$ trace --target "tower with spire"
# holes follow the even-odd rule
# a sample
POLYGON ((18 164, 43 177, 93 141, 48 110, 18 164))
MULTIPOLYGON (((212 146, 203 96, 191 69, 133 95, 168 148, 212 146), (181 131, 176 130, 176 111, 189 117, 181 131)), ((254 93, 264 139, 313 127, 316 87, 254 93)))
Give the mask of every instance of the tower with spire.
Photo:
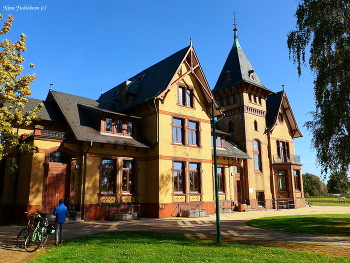
POLYGON ((276 206, 276 202, 286 200, 294 204, 298 203, 302 204, 303 196, 300 176, 301 172, 300 160, 294 160, 294 138, 302 136, 297 126, 284 90, 276 93, 266 88, 244 52, 238 40, 236 17, 233 17, 234 21, 233 38, 233 44, 212 92, 218 105, 226 109, 224 117, 217 122, 217 127, 227 133, 240 149, 247 153, 251 158, 244 161, 240 177, 235 178, 233 183, 238 201, 256 207, 262 206, 271 208, 276 206), (282 156, 289 157, 282 160, 276 160, 282 156), (298 179, 293 180, 293 175, 299 175, 298 179), (276 120, 281 119, 285 118, 285 122, 276 120))

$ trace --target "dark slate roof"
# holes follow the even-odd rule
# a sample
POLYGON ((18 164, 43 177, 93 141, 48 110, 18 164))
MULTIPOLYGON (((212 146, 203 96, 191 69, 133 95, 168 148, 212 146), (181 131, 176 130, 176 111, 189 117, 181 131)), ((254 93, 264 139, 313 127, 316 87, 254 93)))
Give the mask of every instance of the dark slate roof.
MULTIPOLYGON (((129 104, 125 106, 120 109, 122 111, 134 107, 147 101, 154 98, 165 90, 168 86, 185 56, 189 50, 191 46, 188 46, 150 67, 144 70, 130 78, 127 80, 133 81, 132 86, 128 88, 128 93, 133 95, 133 98, 129 104)), ((98 102, 104 102, 115 103, 116 95, 117 90, 119 85, 104 93, 99 97, 98 102)))
POLYGON ((225 145, 224 143, 225 149, 223 149, 217 148, 217 156, 228 157, 238 158, 243 159, 251 159, 251 157, 246 153, 239 149, 238 148, 234 141, 233 141, 231 137, 227 136, 226 138, 225 136, 225 145))
MULTIPOLYGON (((101 116, 99 112, 89 109, 89 107, 95 109, 99 107, 99 102, 95 100, 77 96, 55 91, 50 91, 47 101, 49 101, 52 97, 57 104, 67 122, 70 126, 77 140, 84 141, 91 141, 101 143, 121 145, 125 146, 144 147, 149 147, 137 138, 128 137, 105 135, 100 133, 100 126, 101 116)), ((114 112, 114 113, 119 115, 118 113, 114 112)))
POLYGON ((279 111, 282 101, 282 99, 284 91, 280 91, 275 94, 269 95, 266 100, 266 127, 267 129, 271 129, 275 124, 276 123, 279 111))
POLYGON ((234 43, 230 51, 213 91, 216 92, 243 82, 249 83, 264 89, 268 90, 263 84, 250 62, 243 51, 238 41, 238 37, 235 35, 234 43), (249 73, 253 70, 255 79, 253 80, 249 77, 249 73), (227 72, 230 72, 231 78, 230 80, 226 80, 227 72))
MULTIPOLYGON (((56 107, 54 103, 48 101, 44 101, 37 99, 32 98, 28 98, 27 97, 28 101, 25 105, 25 109, 24 107, 23 112, 24 113, 33 109, 39 104, 41 103, 43 104, 43 108, 38 112, 37 116, 41 118, 41 120, 53 121, 58 122, 65 122, 65 120, 61 113, 57 111, 57 105, 56 107)), ((9 106, 9 104, 5 103, 4 106, 9 106)))

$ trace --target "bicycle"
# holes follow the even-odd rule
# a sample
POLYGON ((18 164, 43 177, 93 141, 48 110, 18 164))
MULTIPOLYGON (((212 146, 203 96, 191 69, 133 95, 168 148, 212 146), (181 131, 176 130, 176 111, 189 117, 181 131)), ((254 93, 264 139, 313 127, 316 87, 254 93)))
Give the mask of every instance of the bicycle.
POLYGON ((48 227, 48 219, 46 218, 41 217, 40 214, 37 214, 38 221, 33 231, 27 236, 25 241, 24 243, 24 247, 27 252, 33 252, 37 250, 40 246, 43 247, 46 243, 49 235, 47 227, 48 227))
POLYGON ((30 214, 32 213, 24 212, 30 216, 28 220, 27 225, 25 228, 21 229, 17 236, 17 245, 20 249, 23 245, 24 247, 24 243, 29 234, 33 231, 38 221, 38 213, 33 214, 35 215, 30 214))

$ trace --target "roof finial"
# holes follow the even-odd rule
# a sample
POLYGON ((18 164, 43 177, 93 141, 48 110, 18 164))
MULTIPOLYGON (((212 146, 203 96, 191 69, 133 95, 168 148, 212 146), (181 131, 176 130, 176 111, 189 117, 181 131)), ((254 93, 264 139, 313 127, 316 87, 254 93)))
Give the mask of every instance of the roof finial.
POLYGON ((192 48, 192 38, 190 38, 190 45, 192 48))
POLYGON ((282 88, 284 92, 285 90, 285 85, 282 85, 282 88))
POLYGON ((54 84, 50 84, 50 91, 54 90, 52 89, 54 88, 52 88, 54 84))
POLYGON ((233 28, 234 33, 234 37, 235 39, 238 38, 237 33, 237 26, 236 19, 237 21, 236 17, 236 13, 234 11, 234 16, 231 17, 234 19, 234 25, 233 23, 234 27, 234 30, 233 28))

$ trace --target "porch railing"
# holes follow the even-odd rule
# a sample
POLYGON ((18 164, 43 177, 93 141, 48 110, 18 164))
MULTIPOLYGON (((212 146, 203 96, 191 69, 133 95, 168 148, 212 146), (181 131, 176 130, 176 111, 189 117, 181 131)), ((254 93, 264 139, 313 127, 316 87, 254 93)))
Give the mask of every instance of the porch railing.
POLYGON ((271 161, 275 164, 284 163, 286 163, 301 164, 300 160, 300 156, 298 155, 282 156, 277 155, 273 155, 273 160, 271 161))

